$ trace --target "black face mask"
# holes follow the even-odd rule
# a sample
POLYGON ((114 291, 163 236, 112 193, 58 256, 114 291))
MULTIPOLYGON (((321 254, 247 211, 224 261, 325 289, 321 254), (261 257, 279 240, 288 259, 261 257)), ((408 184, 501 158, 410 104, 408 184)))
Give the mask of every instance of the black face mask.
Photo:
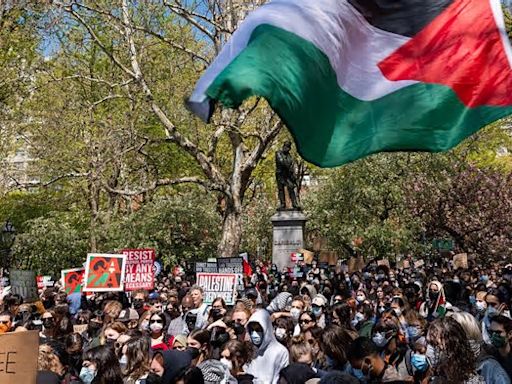
POLYGON ((232 327, 232 328, 236 336, 243 334, 245 330, 245 327, 242 325, 238 323, 235 323, 232 327))
POLYGON ((223 315, 221 314, 221 310, 219 309, 212 309, 211 312, 212 319, 215 321, 222 319, 223 315))
POLYGON ((55 306, 55 301, 52 299, 48 299, 50 300, 44 300, 43 303, 44 308, 47 310, 55 306))
POLYGON ((103 325, 97 322, 92 322, 91 320, 88 325, 88 333, 92 336, 96 336, 101 329, 102 326, 103 325))
POLYGON ((42 322, 45 329, 53 329, 55 326, 56 325, 54 319, 52 318, 48 318, 46 319, 42 319, 42 322))
POLYGON ((145 381, 146 383, 147 384, 161 384, 163 383, 162 379, 163 378, 155 373, 151 372, 152 373, 149 373, 145 381))
POLYGON ((200 356, 200 352, 198 348, 192 347, 187 347, 186 350, 188 352, 192 359, 193 360, 199 357, 200 356))
POLYGON ((437 300, 439 293, 439 292, 430 291, 429 289, 429 299, 433 302, 437 300))
POLYGON ((144 301, 139 299, 133 301, 133 305, 134 309, 136 309, 137 310, 142 308, 144 304, 144 301))
POLYGON ((175 319, 179 317, 181 314, 179 310, 172 308, 174 309, 169 309, 166 311, 167 313, 171 318, 171 319, 175 319))

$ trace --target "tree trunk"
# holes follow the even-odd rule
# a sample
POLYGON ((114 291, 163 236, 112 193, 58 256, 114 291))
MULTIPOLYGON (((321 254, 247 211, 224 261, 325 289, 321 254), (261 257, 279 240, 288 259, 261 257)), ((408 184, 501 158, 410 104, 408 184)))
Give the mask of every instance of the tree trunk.
POLYGON ((242 216, 240 210, 235 209, 232 205, 228 205, 224 214, 222 233, 221 241, 218 246, 218 257, 235 257, 239 255, 239 250, 241 242, 243 229, 242 226, 242 216))

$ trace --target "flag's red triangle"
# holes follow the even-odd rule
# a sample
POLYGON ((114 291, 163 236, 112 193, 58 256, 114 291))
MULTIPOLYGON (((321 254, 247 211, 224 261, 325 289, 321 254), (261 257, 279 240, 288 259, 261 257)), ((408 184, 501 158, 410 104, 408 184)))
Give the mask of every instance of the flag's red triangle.
POLYGON ((491 6, 491 0, 455 0, 447 9, 419 33, 379 64, 379 68, 388 79, 396 81, 401 80, 415 80, 427 83, 443 84, 453 89, 464 104, 470 107, 476 107, 484 105, 493 106, 512 106, 512 68, 505 50, 505 43, 499 30, 491 6))

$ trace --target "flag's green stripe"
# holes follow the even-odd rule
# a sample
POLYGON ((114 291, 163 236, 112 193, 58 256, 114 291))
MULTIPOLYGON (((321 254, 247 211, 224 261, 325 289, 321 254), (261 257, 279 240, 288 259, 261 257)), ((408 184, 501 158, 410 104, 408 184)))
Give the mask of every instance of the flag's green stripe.
MULTIPOLYGON (((228 107, 237 107, 247 98, 254 95, 264 96, 290 129, 296 141, 299 152, 306 160, 321 166, 337 166, 376 152, 404 150, 439 151, 449 149, 483 126, 512 113, 512 108, 489 107, 467 108, 450 88, 441 85, 425 84, 415 84, 371 102, 362 101, 351 96, 338 86, 335 74, 326 56, 311 43, 287 31, 268 25, 263 25, 255 29, 247 48, 218 76, 208 90, 208 96, 221 102, 228 107)), ((363 87, 365 79, 360 79, 363 87)))

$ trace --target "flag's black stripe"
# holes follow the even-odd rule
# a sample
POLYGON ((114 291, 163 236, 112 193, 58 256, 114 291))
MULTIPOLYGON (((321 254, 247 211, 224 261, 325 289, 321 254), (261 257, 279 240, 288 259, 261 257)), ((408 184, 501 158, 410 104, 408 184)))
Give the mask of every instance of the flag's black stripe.
POLYGON ((451 4, 454 0, 348 0, 366 19, 371 24, 380 29, 402 35, 411 37, 419 32, 451 4))

